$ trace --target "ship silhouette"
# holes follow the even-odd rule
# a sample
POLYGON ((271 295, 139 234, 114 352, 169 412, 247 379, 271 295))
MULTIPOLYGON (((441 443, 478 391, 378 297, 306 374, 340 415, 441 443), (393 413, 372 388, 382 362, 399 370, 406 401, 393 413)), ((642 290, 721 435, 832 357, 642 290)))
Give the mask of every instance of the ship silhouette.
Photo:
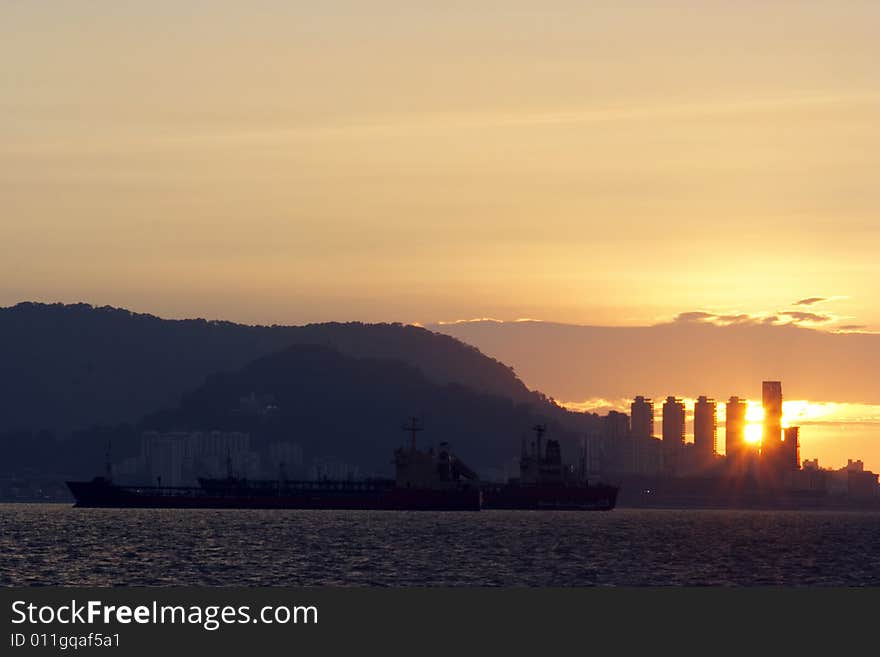
POLYGON ((546 446, 541 442, 547 425, 539 424, 532 427, 537 437, 529 452, 523 442, 520 463, 520 476, 510 480, 505 484, 483 486, 483 507, 489 509, 610 510, 616 506, 618 487, 600 483, 590 483, 586 478, 584 465, 575 471, 563 465, 559 441, 547 439, 546 446))
POLYGON ((447 442, 441 442, 438 449, 419 450, 415 435, 424 428, 415 417, 402 427, 411 435, 409 445, 394 450, 395 478, 371 478, 360 480, 289 480, 284 477, 274 480, 252 480, 232 475, 231 461, 227 458, 227 476, 220 478, 199 478, 197 486, 147 486, 126 486, 113 483, 108 459, 106 474, 87 481, 66 481, 78 507, 133 508, 214 508, 384 510, 425 510, 442 511, 496 509, 608 510, 615 506, 618 488, 601 484, 590 484, 581 477, 574 478, 563 466, 558 441, 550 440, 542 447, 543 425, 536 426, 537 440, 531 453, 522 452, 520 477, 501 484, 480 483, 478 475, 455 454, 447 442))
POLYGON ((108 465, 107 474, 87 482, 66 481, 78 507, 142 508, 241 508, 264 509, 417 510, 449 511, 481 509, 482 495, 477 475, 454 454, 447 443, 441 443, 439 449, 418 450, 415 434, 423 428, 415 417, 402 427, 411 434, 410 445, 394 450, 395 479, 372 478, 361 480, 253 480, 234 476, 228 458, 226 478, 198 478, 198 486, 186 487, 158 486, 124 486, 113 483, 108 465))

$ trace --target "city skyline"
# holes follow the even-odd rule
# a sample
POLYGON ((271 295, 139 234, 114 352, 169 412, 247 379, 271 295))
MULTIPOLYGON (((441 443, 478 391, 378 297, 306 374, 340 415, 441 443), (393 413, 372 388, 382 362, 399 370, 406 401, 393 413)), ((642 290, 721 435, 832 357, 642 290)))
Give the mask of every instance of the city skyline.
MULTIPOLYGON (((668 395, 662 405, 661 434, 665 448, 679 447, 689 444, 693 446, 698 467, 710 467, 715 457, 723 454, 729 461, 745 457, 752 453, 774 468, 783 467, 797 469, 801 467, 799 452, 800 427, 784 419, 782 383, 778 381, 763 381, 760 405, 734 395, 723 405, 723 423, 725 428, 724 451, 718 450, 719 404, 713 399, 701 394, 692 404, 692 441, 686 441, 687 407, 683 398, 668 395)), ((631 403, 630 434, 637 438, 655 438, 653 400, 638 394, 631 403)))
MULTIPOLYGON (((856 453, 880 469, 880 385, 875 373, 880 365, 880 336, 861 334, 835 334, 806 327, 769 325, 746 318, 723 326, 689 315, 678 321, 650 327, 597 327, 534 321, 502 322, 485 320, 428 326, 479 348, 484 353, 512 366, 529 387, 539 389, 572 410, 605 412, 628 410, 635 393, 661 400, 671 393, 687 399, 689 426, 694 402, 700 394, 722 401, 733 395, 760 401, 761 391, 754 382, 764 380, 787 380, 788 392, 784 406, 785 422, 806 427, 802 445, 825 463, 843 464, 856 453)), ((760 410, 760 402, 749 407, 750 421, 760 410)))
MULTIPOLYGON (((829 490, 835 481, 823 479, 817 484, 813 473, 854 473, 856 490, 863 484, 870 497, 878 495, 876 476, 861 458, 848 458, 845 466, 837 469, 800 453, 800 427, 783 420, 782 404, 784 396, 781 381, 763 381, 762 386, 761 414, 747 412, 749 401, 732 395, 723 405, 701 394, 692 406, 693 441, 685 441, 685 400, 671 395, 660 402, 659 432, 655 423, 655 401, 638 394, 632 401, 630 416, 613 410, 601 418, 598 425, 583 436, 580 460, 566 465, 583 476, 615 477, 620 476, 707 477, 726 482, 733 491, 741 487, 743 479, 760 482, 762 486, 829 490), (718 407, 730 422, 725 420, 724 451, 718 450, 718 407)), ((273 442, 258 450, 252 449, 249 434, 232 431, 144 431, 140 435, 140 452, 113 464, 108 446, 106 469, 108 478, 137 485, 147 483, 170 486, 192 485, 200 475, 283 481, 301 479, 315 481, 325 479, 330 471, 337 479, 358 478, 359 467, 334 460, 311 458, 307 465, 302 445, 291 439, 273 442)), ((548 425, 538 424, 533 427, 537 437, 529 444, 523 436, 521 456, 496 467, 490 467, 474 477, 490 482, 505 481, 517 467, 529 472, 545 458, 542 439, 548 425)), ((402 427, 408 436, 403 451, 416 451, 416 432, 424 428, 418 418, 412 418, 402 427)), ((546 458, 559 469, 563 464, 558 441, 548 440, 546 458)), ((251 395, 239 401, 257 412, 272 401, 251 395)))
MULTIPOLYGON (((696 411, 702 397, 715 406, 714 412, 710 417, 715 420, 713 439, 715 448, 712 453, 721 456, 727 456, 731 445, 728 436, 730 404, 743 405, 741 424, 734 424, 731 433, 736 436, 738 426, 741 432, 738 444, 756 450, 761 447, 766 426, 763 400, 734 395, 727 400, 719 401, 700 395, 693 397, 671 395, 660 399, 653 399, 645 395, 637 395, 630 399, 622 399, 616 402, 608 400, 594 400, 585 404, 562 404, 574 410, 582 412, 604 413, 629 411, 630 423, 637 417, 635 407, 640 407, 643 415, 632 424, 631 435, 664 439, 662 407, 669 403, 680 408, 682 423, 673 417, 671 421, 675 426, 670 429, 670 436, 681 436, 680 444, 693 446, 697 444, 696 411), (652 414, 656 416, 653 422, 655 429, 652 433, 637 430, 634 426, 652 414), (646 406, 653 401, 653 406, 649 412, 646 406), (642 411, 640 404, 646 405, 642 411), (657 408, 662 410, 657 415, 657 408)), ((799 441, 805 434, 808 438, 816 426, 809 414, 821 409, 821 405, 802 400, 783 400, 781 421, 779 425, 781 435, 789 429, 797 429, 799 441)), ((863 454, 851 454, 838 458, 823 458, 811 453, 809 447, 805 453, 800 442, 802 459, 819 460, 825 465, 837 467, 842 463, 856 459, 862 460, 863 454)))
POLYGON ((718 450, 718 402, 702 394, 692 405, 693 441, 685 441, 685 404, 682 398, 670 395, 660 402, 638 394, 630 404, 631 416, 611 409, 601 420, 601 430, 586 436, 583 445, 584 470, 598 475, 616 477, 631 489, 638 489, 643 500, 662 499, 668 504, 689 506, 699 499, 738 505, 755 503, 755 495, 764 495, 780 504, 810 505, 820 498, 845 496, 852 500, 875 500, 880 492, 877 474, 860 458, 849 458, 842 467, 830 467, 815 457, 802 458, 800 426, 788 424, 783 418, 783 382, 766 380, 761 383, 760 418, 748 415, 748 401, 732 395, 726 403, 725 454, 718 450), (653 423, 655 404, 661 407, 660 431, 653 423))

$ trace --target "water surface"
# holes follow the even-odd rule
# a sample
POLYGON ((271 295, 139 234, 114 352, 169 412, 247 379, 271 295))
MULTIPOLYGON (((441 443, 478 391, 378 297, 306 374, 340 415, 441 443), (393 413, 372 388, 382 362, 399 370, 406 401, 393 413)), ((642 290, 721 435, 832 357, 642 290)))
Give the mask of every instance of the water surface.
POLYGON ((376 511, 128 510, 76 509, 66 505, 0 505, 0 585, 292 585, 400 586, 777 585, 880 585, 880 513, 813 511, 649 510, 617 509, 611 512, 484 511, 477 513, 447 513, 376 511))

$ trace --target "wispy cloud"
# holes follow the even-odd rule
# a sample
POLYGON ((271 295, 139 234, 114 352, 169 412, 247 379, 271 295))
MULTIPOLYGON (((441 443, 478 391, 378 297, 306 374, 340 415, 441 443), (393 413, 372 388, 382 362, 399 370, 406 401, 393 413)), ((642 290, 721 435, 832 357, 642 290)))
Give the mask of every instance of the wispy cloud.
POLYGON ((452 320, 446 320, 448 321, 441 320, 436 323, 439 325, 450 325, 470 323, 490 322, 497 323, 504 323, 504 320, 488 317, 481 317, 479 318, 464 319, 452 320))
POLYGON ((592 398, 581 401, 557 401, 560 405, 569 410, 573 411, 602 414, 606 414, 610 411, 629 412, 632 399, 616 399, 592 398))
MULTIPOLYGON (((716 326, 800 326, 837 333, 856 332, 873 332, 869 325, 850 323, 836 325, 840 322, 856 319, 855 317, 830 313, 821 313, 805 310, 790 310, 747 312, 734 311, 716 312, 705 310, 697 310, 681 312, 674 316, 673 323, 710 324, 716 326)), ((510 324, 515 323, 541 323, 546 320, 526 317, 507 320, 490 317, 476 317, 474 318, 436 321, 435 326, 447 326, 474 323, 510 324)), ((847 297, 809 297, 795 302, 792 306, 805 306, 847 297)))
POLYGON ((862 324, 846 324, 834 328, 835 332, 840 333, 853 333, 876 334, 879 332, 870 329, 872 328, 868 325, 862 324))
POLYGON ((690 311, 679 313, 674 320, 676 322, 696 322, 709 320, 718 317, 715 314, 703 311, 690 311))
POLYGON ((794 323, 816 323, 818 324, 832 322, 835 318, 830 315, 801 311, 785 311, 779 314, 781 314, 791 318, 794 323))
POLYGON ((842 319, 832 314, 823 314, 806 311, 789 310, 772 313, 765 312, 757 313, 718 313, 700 310, 684 312, 677 314, 673 321, 677 323, 707 323, 719 326, 744 325, 784 325, 788 324, 825 325, 842 319))
POLYGON ((808 297, 797 301, 792 305, 799 306, 807 306, 826 301, 829 299, 822 297, 808 297))
POLYGON ((704 311, 691 311, 678 314, 673 320, 677 323, 708 323, 720 326, 756 324, 775 324, 779 319, 777 315, 769 315, 765 313, 716 313, 704 311))
POLYGON ((748 314, 742 313, 737 314, 716 315, 716 320, 721 323, 726 324, 755 323, 754 322, 761 318, 754 317, 748 314))

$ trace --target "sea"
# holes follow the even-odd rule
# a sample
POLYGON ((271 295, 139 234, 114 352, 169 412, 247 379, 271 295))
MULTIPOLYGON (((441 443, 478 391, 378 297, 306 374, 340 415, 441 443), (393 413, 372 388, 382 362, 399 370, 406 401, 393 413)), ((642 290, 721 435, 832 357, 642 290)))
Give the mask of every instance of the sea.
POLYGON ((0 586, 132 586, 289 586, 318 585, 372 587, 448 586, 535 587, 628 586, 880 586, 880 513, 851 511, 640 510, 620 508, 607 512, 523 511, 446 512, 258 510, 81 509, 61 504, 0 504, 0 586))

